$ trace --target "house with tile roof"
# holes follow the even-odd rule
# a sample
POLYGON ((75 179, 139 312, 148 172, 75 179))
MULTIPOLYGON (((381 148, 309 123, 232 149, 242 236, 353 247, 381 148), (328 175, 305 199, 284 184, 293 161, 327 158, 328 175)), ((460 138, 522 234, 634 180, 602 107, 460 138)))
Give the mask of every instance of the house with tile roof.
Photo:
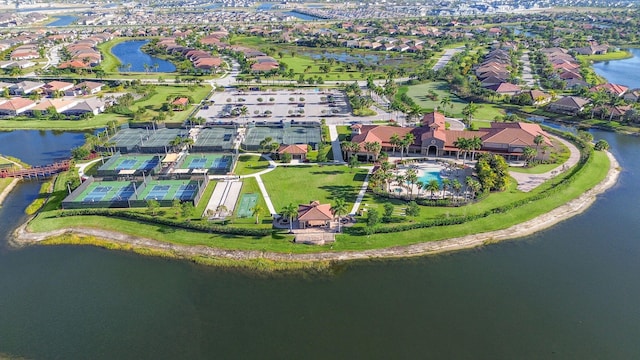
POLYGON ((614 84, 610 83, 605 83, 607 84, 603 84, 597 85, 589 89, 592 92, 604 91, 606 92, 619 97, 624 95, 627 91, 629 88, 623 85, 614 84))
POLYGON ((575 115, 582 111, 589 102, 589 100, 584 98, 572 96, 567 96, 559 99, 551 103, 547 106, 547 110, 553 112, 567 114, 571 115, 575 115))
POLYGON ((307 156, 308 150, 308 145, 304 144, 289 144, 291 145, 282 144, 276 151, 276 153, 281 160, 283 154, 290 154, 293 160, 305 161, 307 156))
POLYGON ((17 98, 12 98, 0 104, 0 116, 15 116, 23 113, 34 107, 36 104, 35 102, 27 98, 15 97, 17 98))
POLYGON ((419 127, 401 127, 382 125, 352 125, 352 141, 361 145, 357 152, 347 152, 347 157, 356 156, 363 161, 372 161, 375 155, 365 150, 364 146, 365 142, 377 142, 381 144, 383 151, 390 153, 399 148, 392 145, 392 138, 395 134, 401 139, 410 133, 414 136, 414 142, 408 146, 408 154, 427 156, 459 156, 462 152, 454 145, 459 138, 470 138, 478 137, 482 140, 483 146, 478 152, 489 152, 505 156, 508 160, 520 160, 525 147, 537 148, 534 140, 538 135, 542 136, 546 146, 553 146, 548 134, 537 124, 526 123, 522 122, 505 123, 493 122, 490 128, 483 128, 477 131, 459 130, 447 130, 444 114, 436 112, 425 114, 419 127))

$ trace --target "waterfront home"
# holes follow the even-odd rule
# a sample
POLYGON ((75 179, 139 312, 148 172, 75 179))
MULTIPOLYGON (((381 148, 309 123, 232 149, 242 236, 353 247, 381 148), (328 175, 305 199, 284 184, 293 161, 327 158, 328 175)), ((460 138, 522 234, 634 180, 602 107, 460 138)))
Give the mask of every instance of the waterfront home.
POLYGON ((77 103, 72 107, 62 112, 63 114, 67 115, 78 116, 86 114, 90 114, 97 115, 105 110, 105 103, 100 100, 96 98, 90 98, 85 100, 84 100, 77 103))
POLYGON ((640 89, 636 89, 629 91, 623 96, 624 100, 631 102, 638 102, 640 98, 640 89))
POLYGON ((551 95, 539 90, 530 90, 523 92, 531 102, 532 105, 538 106, 543 105, 549 103, 552 99, 551 95))
POLYGON ((553 112, 567 114, 571 115, 575 115, 582 111, 586 105, 591 101, 584 98, 573 96, 566 96, 568 97, 563 97, 551 103, 547 106, 547 110, 553 112))
POLYGON ((79 101, 75 99, 70 99, 61 98, 57 99, 45 99, 30 109, 29 108, 29 113, 34 116, 35 111, 39 111, 43 114, 47 113, 52 109, 54 109, 56 113, 62 113, 76 105, 79 101))
POLYGON ((15 116, 21 114, 34 107, 36 104, 35 102, 27 98, 15 97, 17 98, 12 98, 0 104, 0 115, 5 116, 15 116))
POLYGON ((595 87, 590 88, 590 91, 593 92, 604 91, 615 96, 616 96, 620 97, 624 95, 629 88, 623 85, 614 84, 610 83, 605 83, 607 84, 602 84, 594 86, 595 87))

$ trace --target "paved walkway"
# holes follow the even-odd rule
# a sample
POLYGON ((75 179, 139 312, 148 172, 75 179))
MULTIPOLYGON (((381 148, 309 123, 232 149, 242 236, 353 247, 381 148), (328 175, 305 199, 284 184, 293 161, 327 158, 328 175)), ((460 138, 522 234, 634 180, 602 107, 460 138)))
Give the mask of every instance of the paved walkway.
POLYGON ((432 70, 436 71, 444 67, 451 59, 455 54, 463 50, 465 46, 461 46, 459 47, 445 50, 445 51, 441 57, 433 67, 432 70))
POLYGON ((334 162, 339 163, 344 163, 344 160, 342 154, 340 142, 338 134, 336 125, 328 125, 330 137, 332 147, 333 155, 334 162))
POLYGON ((551 136, 569 148, 571 154, 568 160, 563 164, 545 173, 539 174, 529 174, 511 171, 510 174, 518 183, 518 190, 525 192, 529 192, 546 181, 560 174, 565 170, 567 170, 577 164, 580 158, 580 153, 576 146, 569 142, 559 137, 551 136))
POLYGON ((368 188, 369 178, 373 170, 373 167, 367 167, 368 171, 359 193, 351 211, 349 215, 355 215, 357 212, 360 206, 368 188))
POLYGON ((84 172, 86 168, 90 165, 102 160, 104 159, 101 157, 99 157, 88 162, 74 165, 78 168, 78 173, 81 178, 84 176, 84 172))
POLYGON ((269 211, 272 216, 276 214, 278 214, 277 213, 272 203, 268 193, 260 176, 256 175, 255 177, 261 192, 266 203, 269 211))

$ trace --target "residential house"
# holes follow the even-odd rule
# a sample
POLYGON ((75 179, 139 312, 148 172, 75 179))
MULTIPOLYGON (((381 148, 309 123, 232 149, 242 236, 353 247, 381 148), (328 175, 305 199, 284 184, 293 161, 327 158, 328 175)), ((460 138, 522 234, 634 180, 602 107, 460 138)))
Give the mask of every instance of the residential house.
POLYGON ((14 116, 19 115, 27 111, 36 105, 35 102, 27 98, 15 97, 17 98, 12 98, 6 101, 0 105, 0 116, 14 116))
POLYGON ((26 95, 38 92, 45 84, 41 82, 27 81, 24 81, 14 84, 10 87, 10 93, 13 95, 26 95))
POLYGON ((604 91, 613 95, 616 96, 620 97, 624 95, 629 88, 623 85, 614 84, 610 83, 605 83, 607 84, 602 84, 594 86, 589 90, 592 92, 604 91))
POLYGON ((568 97, 563 97, 551 103, 547 107, 547 109, 552 112, 567 114, 571 115, 575 115, 582 111, 586 105, 590 102, 589 100, 584 98, 572 96, 566 96, 568 97))
POLYGON ((60 81, 52 81, 43 86, 43 92, 48 96, 52 96, 56 93, 59 92, 63 93, 73 88, 74 84, 72 83, 60 81))
POLYGON ((83 115, 88 113, 90 114, 97 115, 105 110, 105 103, 95 98, 90 98, 77 103, 72 107, 62 112, 63 114, 67 115, 78 116, 83 115))
POLYGON ((97 82, 89 81, 85 81, 78 84, 70 89, 65 91, 65 96, 73 96, 88 95, 95 94, 101 91, 104 84, 97 82))
POLYGON ((638 102, 640 98, 640 89, 636 89, 629 91, 623 96, 624 100, 631 102, 638 102))

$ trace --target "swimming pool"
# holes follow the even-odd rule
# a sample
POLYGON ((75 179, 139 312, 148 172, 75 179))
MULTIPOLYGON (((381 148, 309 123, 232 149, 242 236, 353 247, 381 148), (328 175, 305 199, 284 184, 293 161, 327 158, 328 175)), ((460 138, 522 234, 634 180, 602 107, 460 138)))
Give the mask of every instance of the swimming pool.
POLYGON ((432 180, 437 180, 439 184, 442 184, 442 178, 440 174, 440 170, 438 169, 424 169, 426 170, 421 170, 421 175, 418 180, 425 184, 429 183, 432 180))

